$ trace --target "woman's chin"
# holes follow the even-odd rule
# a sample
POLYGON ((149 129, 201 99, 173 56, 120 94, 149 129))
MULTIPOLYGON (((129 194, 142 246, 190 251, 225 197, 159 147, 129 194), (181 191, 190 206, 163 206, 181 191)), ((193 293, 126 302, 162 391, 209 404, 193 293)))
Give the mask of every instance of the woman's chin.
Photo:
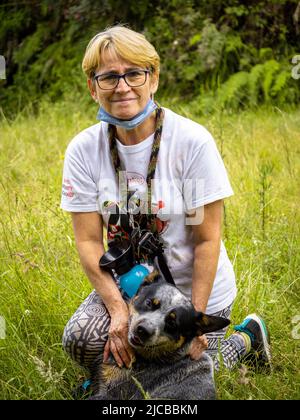
POLYGON ((129 120, 135 117, 141 110, 135 104, 123 102, 119 102, 116 106, 112 108, 112 115, 116 118, 122 119, 125 120, 129 120))
POLYGON ((130 112, 114 112, 112 115, 116 118, 123 120, 129 120, 135 117, 139 112, 140 111, 132 111, 130 112))

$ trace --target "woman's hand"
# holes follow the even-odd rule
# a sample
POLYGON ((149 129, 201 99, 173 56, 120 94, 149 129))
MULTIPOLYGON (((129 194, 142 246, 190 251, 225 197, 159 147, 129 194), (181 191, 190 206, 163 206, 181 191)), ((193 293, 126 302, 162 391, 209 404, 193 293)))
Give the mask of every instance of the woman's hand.
POLYGON ((195 337, 191 344, 189 352, 190 357, 194 360, 198 360, 201 358, 202 354, 208 347, 208 343, 207 339, 205 335, 201 335, 203 336, 199 336, 195 337))
POLYGON ((128 342, 128 319, 129 315, 128 312, 123 312, 111 316, 111 322, 108 335, 109 335, 108 340, 105 346, 103 360, 104 364, 108 359, 110 351, 119 367, 122 367, 124 363, 126 367, 129 368, 134 359, 134 352, 132 348, 128 342))

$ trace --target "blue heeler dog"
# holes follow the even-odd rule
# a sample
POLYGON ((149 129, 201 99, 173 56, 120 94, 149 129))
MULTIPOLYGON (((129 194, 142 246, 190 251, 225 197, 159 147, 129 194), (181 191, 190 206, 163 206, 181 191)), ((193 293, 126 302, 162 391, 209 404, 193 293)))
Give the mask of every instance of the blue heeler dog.
POLYGON ((170 399, 193 400, 215 399, 216 395, 213 374, 213 366, 211 357, 205 353, 199 361, 192 360, 188 354, 190 344, 194 337, 224 328, 231 322, 227 319, 208 315, 195 310, 190 300, 183 295, 178 288, 166 282, 157 272, 153 272, 145 278, 136 295, 129 303, 130 314, 128 339, 131 346, 135 349, 136 357, 130 368, 119 368, 112 358, 110 364, 102 364, 100 360, 96 361, 92 378, 92 387, 93 393, 91 399, 104 400, 118 400, 143 399, 146 395, 152 399, 170 399))

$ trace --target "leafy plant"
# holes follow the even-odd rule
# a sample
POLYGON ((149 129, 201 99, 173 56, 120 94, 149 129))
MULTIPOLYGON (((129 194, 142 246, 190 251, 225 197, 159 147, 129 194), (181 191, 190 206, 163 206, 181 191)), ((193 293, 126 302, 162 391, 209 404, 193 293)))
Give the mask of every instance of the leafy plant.
POLYGON ((198 94, 202 93, 198 109, 211 109, 219 95, 221 101, 220 106, 246 106, 267 103, 281 105, 285 103, 299 103, 299 86, 288 77, 290 58, 298 52, 297 26, 292 19, 299 0, 264 1, 216 0, 202 3, 195 0, 174 0, 166 2, 161 0, 130 2, 125 3, 120 0, 103 0, 100 5, 92 0, 59 0, 54 3, 48 0, 14 3, 7 0, 0 4, 0 54, 5 56, 7 65, 6 80, 0 80, 0 101, 5 113, 15 115, 31 101, 37 109, 42 95, 56 101, 70 91, 83 92, 86 87, 81 70, 81 62, 86 45, 93 35, 109 26, 119 23, 128 25, 133 29, 143 33, 155 46, 161 57, 160 95, 198 101, 198 94), (248 89, 245 81, 248 73, 248 89))

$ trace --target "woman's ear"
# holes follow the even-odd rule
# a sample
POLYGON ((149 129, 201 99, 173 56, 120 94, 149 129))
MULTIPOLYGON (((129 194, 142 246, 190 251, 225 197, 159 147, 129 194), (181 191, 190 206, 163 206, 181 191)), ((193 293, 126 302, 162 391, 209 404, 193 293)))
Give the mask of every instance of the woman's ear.
POLYGON ((94 87, 94 83, 91 79, 87 79, 87 83, 90 93, 92 97, 95 102, 98 102, 98 100, 95 88, 94 87))

